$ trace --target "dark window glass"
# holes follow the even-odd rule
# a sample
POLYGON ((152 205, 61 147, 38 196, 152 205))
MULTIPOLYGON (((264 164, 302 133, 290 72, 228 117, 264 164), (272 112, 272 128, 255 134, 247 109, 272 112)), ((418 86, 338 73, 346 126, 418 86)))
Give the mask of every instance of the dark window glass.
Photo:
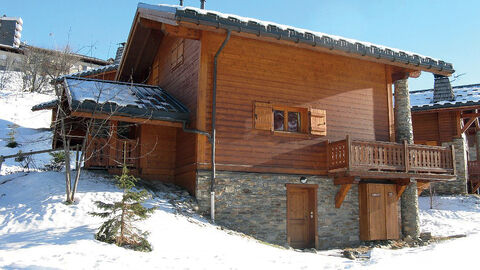
POLYGON ((297 132, 299 131, 300 121, 300 113, 298 112, 288 112, 288 124, 287 131, 292 132, 297 132))
POLYGON ((283 131, 285 130, 284 125, 284 111, 276 110, 274 110, 274 130, 277 131, 283 131))
POLYGON ((124 122, 120 122, 118 123, 117 132, 117 137, 120 139, 135 139, 136 137, 136 125, 132 123, 124 122))

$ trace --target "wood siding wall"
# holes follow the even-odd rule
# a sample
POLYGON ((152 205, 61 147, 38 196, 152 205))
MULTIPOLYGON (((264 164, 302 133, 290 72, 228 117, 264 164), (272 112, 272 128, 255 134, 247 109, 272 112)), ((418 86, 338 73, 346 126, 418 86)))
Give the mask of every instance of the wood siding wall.
MULTIPOLYGON (((201 45, 199 41, 185 39, 184 44, 184 50, 183 63, 172 69, 172 63, 171 52, 175 43, 180 41, 178 38, 168 35, 163 38, 153 63, 152 69, 152 73, 148 80, 148 84, 154 85, 158 85, 182 102, 190 111, 190 127, 195 128, 196 119, 198 82, 198 75, 201 45)), ((193 194, 195 187, 195 181, 196 145, 197 135, 184 132, 177 128, 176 142, 175 169, 175 183, 186 188, 193 194)))
POLYGON ((458 136, 458 131, 457 126, 460 124, 458 116, 458 112, 454 111, 437 111, 439 112, 419 113, 412 113, 412 121, 414 136, 415 143, 421 144, 425 144, 428 142, 437 142, 438 146, 445 142, 451 142, 454 137, 458 136))
MULTIPOLYGON (((349 135, 354 139, 389 141, 389 135, 388 89, 385 65, 312 51, 233 36, 219 57, 217 89, 217 159, 218 169, 245 171, 326 174, 326 140, 340 140, 349 135), (253 105, 255 101, 267 102, 295 107, 325 109, 327 121, 327 136, 314 136, 303 134, 273 134, 269 131, 257 130, 253 128, 253 105)), ((205 97, 204 105, 198 109, 200 113, 204 112, 208 117, 203 126, 209 131, 211 126, 211 96, 213 69, 213 57, 226 36, 204 32, 202 36, 202 64, 200 78, 206 78, 205 84, 200 86, 199 98, 205 97)), ((199 156, 199 162, 209 168, 210 154, 210 146, 204 139, 197 150, 204 155, 199 156)))
POLYGON ((147 179, 158 180, 165 182, 174 182, 174 178, 176 154, 176 139, 177 129, 178 128, 152 125, 140 125, 140 162, 141 176, 147 179))

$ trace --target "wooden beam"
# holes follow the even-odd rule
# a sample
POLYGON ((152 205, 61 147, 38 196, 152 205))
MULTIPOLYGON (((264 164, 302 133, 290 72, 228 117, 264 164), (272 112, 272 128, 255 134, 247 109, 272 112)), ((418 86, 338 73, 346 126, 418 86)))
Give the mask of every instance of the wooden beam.
POLYGON ((158 30, 162 30, 162 25, 164 25, 160 22, 159 22, 144 18, 140 18, 139 21, 140 25, 145 28, 153 29, 158 30))
POLYGON ((398 72, 393 74, 392 75, 392 83, 394 83, 399 80, 408 79, 409 77, 409 73, 407 72, 398 72))
POLYGON ((76 111, 71 113, 71 116, 78 117, 98 119, 106 119, 114 121, 120 121, 133 123, 144 124, 158 125, 163 126, 168 126, 181 128, 184 125, 180 122, 173 122, 160 120, 148 119, 137 118, 122 116, 117 116, 105 114, 96 113, 94 114, 87 112, 80 112, 76 111))
POLYGON ((472 193, 475 193, 480 187, 480 182, 477 182, 476 184, 472 186, 472 193))
POLYGON ((417 71, 410 72, 409 75, 410 78, 416 78, 420 77, 421 73, 421 71, 419 70, 415 70, 417 71))
POLYGON ((335 206, 336 208, 340 208, 347 194, 350 189, 352 184, 343 184, 338 191, 335 198, 335 206))
POLYGON ((334 185, 355 184, 357 184, 360 182, 360 178, 358 177, 350 176, 346 176, 344 177, 335 177, 334 180, 334 185))
POLYGON ((462 119, 469 118, 475 118, 480 117, 480 113, 461 113, 461 117, 462 119))
MULTIPOLYGON (((461 130, 461 134, 463 134, 475 121, 476 119, 477 121, 478 117, 479 116, 470 118, 468 122, 463 126, 461 130)), ((462 120, 460 121, 463 121, 463 117, 462 120)))
POLYGON ((398 185, 397 183, 396 187, 397 195, 397 202, 401 197, 401 196, 405 190, 407 186, 408 185, 398 185))
POLYGON ((424 190, 430 186, 430 182, 419 182, 421 181, 417 182, 417 193, 419 197, 420 195, 423 191, 424 190))
POLYGON ((178 37, 187 39, 200 40, 201 36, 201 31, 199 30, 187 28, 183 26, 175 26, 167 24, 163 24, 162 29, 166 35, 172 35, 178 37))

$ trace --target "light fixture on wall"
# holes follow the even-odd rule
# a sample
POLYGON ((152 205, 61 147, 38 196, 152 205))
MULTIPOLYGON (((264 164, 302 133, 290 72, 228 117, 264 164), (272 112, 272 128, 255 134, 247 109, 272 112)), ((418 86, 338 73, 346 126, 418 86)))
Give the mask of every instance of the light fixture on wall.
POLYGON ((303 177, 300 177, 300 182, 304 184, 306 184, 308 180, 305 176, 301 176, 303 177))

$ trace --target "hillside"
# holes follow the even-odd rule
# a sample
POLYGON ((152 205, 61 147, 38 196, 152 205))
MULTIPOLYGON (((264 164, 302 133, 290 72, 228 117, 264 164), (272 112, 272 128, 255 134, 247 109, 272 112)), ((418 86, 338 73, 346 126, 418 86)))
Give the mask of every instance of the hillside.
MULTIPOLYGON (((110 176, 88 172, 82 175, 76 204, 69 206, 64 204, 64 175, 60 172, 41 171, 49 159, 48 154, 36 156, 34 169, 27 171, 18 163, 10 159, 4 164, 0 173, 0 268, 7 269, 202 269, 390 269, 415 269, 422 265, 437 269, 457 268, 465 266, 473 266, 480 240, 478 229, 480 222, 480 199, 474 196, 434 197, 434 210, 429 210, 429 198, 420 198, 422 229, 440 237, 465 233, 467 237, 414 248, 406 248, 397 250, 374 248, 365 255, 369 259, 350 260, 342 257, 342 250, 305 252, 287 249, 266 244, 241 234, 224 229, 195 214, 178 211, 178 207, 191 199, 185 192, 168 186, 155 193, 155 197, 147 203, 159 207, 151 218, 139 225, 151 232, 149 237, 154 249, 151 253, 135 252, 94 240, 93 235, 101 223, 101 218, 91 217, 88 213, 96 210, 93 202, 97 200, 111 201, 119 198, 122 194, 115 186, 110 176)), ((23 151, 44 149, 50 147, 51 132, 47 130, 51 116, 49 111, 32 113, 30 109, 32 105, 52 99, 50 95, 23 93, 0 89, 0 156, 23 151), (18 124, 16 139, 22 146, 13 149, 5 147, 11 124, 18 124)))

